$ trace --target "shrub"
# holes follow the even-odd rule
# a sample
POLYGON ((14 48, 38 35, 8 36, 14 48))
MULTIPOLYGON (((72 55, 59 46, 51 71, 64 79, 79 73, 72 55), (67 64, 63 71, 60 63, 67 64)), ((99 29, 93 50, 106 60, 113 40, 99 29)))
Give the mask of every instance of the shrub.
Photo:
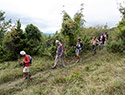
POLYGON ((118 41, 114 40, 113 41, 109 41, 107 42, 107 46, 106 46, 108 51, 110 52, 117 53, 117 52, 124 53, 125 51, 123 49, 123 40, 119 39, 118 41))

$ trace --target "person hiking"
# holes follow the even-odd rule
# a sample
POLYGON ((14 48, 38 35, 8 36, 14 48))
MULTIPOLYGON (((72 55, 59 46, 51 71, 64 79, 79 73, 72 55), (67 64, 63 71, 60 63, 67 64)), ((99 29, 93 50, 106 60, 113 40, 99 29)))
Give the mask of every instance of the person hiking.
POLYGON ((108 41, 108 36, 107 32, 104 32, 105 41, 104 44, 106 44, 107 39, 108 41))
POLYGON ((78 60, 77 59, 76 63, 80 62, 80 55, 82 48, 83 50, 83 45, 80 38, 78 38, 77 43, 75 47, 76 48, 75 52, 78 60))
POLYGON ((30 57, 27 55, 25 51, 21 51, 20 54, 20 55, 24 57, 22 64, 24 65, 23 72, 25 76, 25 79, 30 79, 31 76, 29 72, 30 61, 30 57))
POLYGON ((57 48, 55 60, 54 66, 52 66, 52 69, 55 69, 58 62, 59 60, 61 62, 62 66, 62 67, 66 67, 65 66, 63 58, 63 51, 64 53, 63 49, 63 45, 57 40, 56 39, 57 48))
POLYGON ((101 35, 99 38, 99 45, 100 43, 99 47, 100 51, 102 49, 105 41, 105 38, 102 32, 101 35))
POLYGON ((93 53, 93 57, 96 53, 96 47, 99 41, 98 40, 98 39, 94 36, 91 42, 92 43, 93 53))

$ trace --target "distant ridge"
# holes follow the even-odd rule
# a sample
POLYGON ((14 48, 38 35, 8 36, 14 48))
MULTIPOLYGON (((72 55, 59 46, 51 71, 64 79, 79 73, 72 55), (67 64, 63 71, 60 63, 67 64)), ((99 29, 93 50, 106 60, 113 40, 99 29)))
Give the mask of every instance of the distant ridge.
POLYGON ((44 33, 42 34, 53 36, 55 34, 53 33, 44 33))

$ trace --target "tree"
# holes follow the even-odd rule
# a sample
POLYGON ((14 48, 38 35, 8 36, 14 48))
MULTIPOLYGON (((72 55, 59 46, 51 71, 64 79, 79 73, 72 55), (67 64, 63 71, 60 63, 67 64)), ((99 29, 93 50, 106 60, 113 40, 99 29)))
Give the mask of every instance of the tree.
POLYGON ((28 40, 32 39, 35 40, 39 40, 40 41, 41 36, 41 32, 40 31, 37 27, 32 24, 28 24, 30 25, 27 25, 25 29, 26 35, 26 36, 28 39, 28 40))
POLYGON ((115 36, 113 40, 112 41, 110 37, 110 41, 109 39, 107 45, 107 50, 111 51, 115 53, 117 53, 115 52, 124 53, 125 55, 125 7, 123 7, 121 6, 119 10, 122 15, 122 19, 117 26, 116 29, 117 32, 115 32, 115 36))
POLYGON ((85 20, 83 18, 83 12, 82 14, 83 8, 81 8, 80 11, 75 14, 73 20, 64 10, 63 13, 63 20, 61 32, 65 37, 66 38, 68 38, 68 44, 71 46, 75 44, 76 42, 76 38, 80 33, 81 29, 82 30, 85 20))
POLYGON ((4 42, 7 53, 8 58, 6 59, 10 59, 13 60, 18 58, 17 55, 18 57, 19 53, 22 49, 23 47, 24 49, 24 36, 22 28, 21 30, 21 25, 20 20, 17 20, 17 22, 15 26, 16 27, 14 27, 9 31, 11 32, 9 32, 5 35, 5 39, 4 42))
POLYGON ((38 28, 32 24, 30 24, 26 26, 25 30, 25 34, 26 40, 25 39, 26 42, 24 50, 28 52, 28 53, 33 55, 37 54, 41 46, 41 40, 42 34, 38 28))
POLYGON ((119 23, 117 27, 119 32, 119 36, 125 43, 125 7, 120 6, 122 7, 119 9, 119 10, 122 15, 122 19, 119 23))
POLYGON ((8 30, 8 29, 11 25, 11 20, 7 21, 5 21, 5 15, 4 17, 5 13, 5 12, 0 11, 0 45, 2 43, 2 39, 3 39, 5 34, 8 30))
MULTIPOLYGON (((123 41, 123 45, 122 46, 124 51, 125 49, 125 7, 120 6, 122 7, 119 9, 119 10, 122 15, 122 19, 119 23, 117 27, 118 31, 119 31, 118 36, 118 38, 122 40, 123 41)), ((125 54, 125 51, 124 52, 125 54)))

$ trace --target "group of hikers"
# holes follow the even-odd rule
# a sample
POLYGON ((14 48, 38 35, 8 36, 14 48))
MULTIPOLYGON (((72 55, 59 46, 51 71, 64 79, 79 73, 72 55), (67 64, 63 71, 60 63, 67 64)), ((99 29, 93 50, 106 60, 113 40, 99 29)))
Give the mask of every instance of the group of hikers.
MULTIPOLYGON (((52 69, 56 69, 57 63, 60 61, 62 65, 63 69, 65 67, 64 60, 63 58, 65 49, 63 44, 58 40, 56 40, 57 47, 55 61, 53 67, 52 65, 52 69)), ((92 42, 93 54, 94 56, 96 53, 96 47, 99 46, 99 50, 100 48, 101 50, 106 43, 106 40, 108 40, 108 35, 106 31, 104 34, 102 32, 101 35, 97 40, 97 37, 94 36, 91 42, 92 42)), ((32 62, 32 58, 29 54, 28 56, 25 51, 21 51, 20 54, 21 55, 24 57, 23 62, 22 62, 19 64, 24 66, 23 70, 24 76, 25 74, 25 79, 30 79, 31 75, 29 72, 29 67, 32 62)), ((78 38, 77 41, 75 48, 74 46, 75 50, 75 51, 77 59, 76 63, 79 63, 80 61, 80 57, 81 51, 84 47, 80 38, 78 38)))
POLYGON ((91 42, 92 44, 93 51, 93 55, 97 54, 96 53, 96 49, 98 45, 100 51, 102 49, 105 44, 106 46, 106 41, 108 40, 108 36, 107 32, 104 32, 104 35, 102 32, 101 34, 98 39, 95 35, 93 38, 91 42))

